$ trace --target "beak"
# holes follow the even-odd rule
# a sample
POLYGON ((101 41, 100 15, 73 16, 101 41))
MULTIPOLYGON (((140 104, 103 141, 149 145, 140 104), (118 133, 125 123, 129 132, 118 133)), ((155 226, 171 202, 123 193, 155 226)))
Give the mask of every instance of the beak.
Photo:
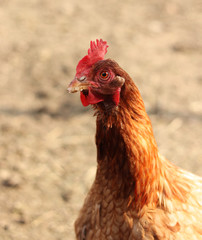
POLYGON ((69 93, 73 93, 87 89, 88 89, 89 85, 90 85, 87 81, 87 77, 85 76, 83 76, 79 78, 75 77, 71 83, 69 85, 67 89, 67 90, 69 93))

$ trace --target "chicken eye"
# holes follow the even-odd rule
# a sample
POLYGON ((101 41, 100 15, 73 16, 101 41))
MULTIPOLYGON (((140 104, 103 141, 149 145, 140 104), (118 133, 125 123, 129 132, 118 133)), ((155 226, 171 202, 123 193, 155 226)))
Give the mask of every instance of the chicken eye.
POLYGON ((109 73, 106 71, 104 71, 100 73, 100 77, 104 80, 107 80, 109 77, 109 73))

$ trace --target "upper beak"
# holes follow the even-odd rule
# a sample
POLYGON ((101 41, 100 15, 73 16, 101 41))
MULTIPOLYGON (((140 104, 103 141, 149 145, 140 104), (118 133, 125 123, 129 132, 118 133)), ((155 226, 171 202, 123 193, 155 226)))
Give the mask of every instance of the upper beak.
POLYGON ((75 77, 71 83, 69 85, 67 89, 67 90, 69 93, 73 93, 84 90, 84 89, 88 89, 89 85, 88 81, 87 83, 87 78, 84 76, 83 76, 79 78, 75 77))

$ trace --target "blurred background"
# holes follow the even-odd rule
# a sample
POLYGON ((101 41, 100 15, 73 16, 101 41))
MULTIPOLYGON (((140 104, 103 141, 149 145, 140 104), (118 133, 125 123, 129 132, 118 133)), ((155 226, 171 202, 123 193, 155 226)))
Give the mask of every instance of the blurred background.
POLYGON ((131 0, 120 1, 112 0, 104 1, 82 0, 28 0, 0 0, 0 239, 5 240, 13 239, 18 240, 38 239, 53 240, 74 239, 73 223, 83 202, 85 196, 93 180, 96 167, 96 151, 94 142, 95 126, 95 119, 90 107, 85 108, 80 104, 79 94, 70 94, 66 93, 67 84, 73 79, 77 63, 87 52, 90 40, 101 38, 108 41, 109 47, 107 57, 114 59, 131 75, 140 90, 153 125, 160 152, 177 165, 202 176, 202 36, 202 3, 198 0, 172 0, 168 1, 160 0, 143 1, 131 0))

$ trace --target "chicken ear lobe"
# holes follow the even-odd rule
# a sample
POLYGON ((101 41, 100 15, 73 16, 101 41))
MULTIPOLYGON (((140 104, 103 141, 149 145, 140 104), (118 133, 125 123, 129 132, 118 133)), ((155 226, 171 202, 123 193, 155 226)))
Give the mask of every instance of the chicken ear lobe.
POLYGON ((120 101, 120 96, 121 88, 124 84, 125 83, 125 79, 119 76, 116 76, 110 84, 110 87, 115 88, 116 88, 116 90, 112 97, 112 99, 116 106, 117 105, 118 105, 120 101))
POLYGON ((118 88, 114 94, 113 93, 112 99, 115 105, 117 106, 119 104, 120 100, 120 96, 121 88, 118 88))

